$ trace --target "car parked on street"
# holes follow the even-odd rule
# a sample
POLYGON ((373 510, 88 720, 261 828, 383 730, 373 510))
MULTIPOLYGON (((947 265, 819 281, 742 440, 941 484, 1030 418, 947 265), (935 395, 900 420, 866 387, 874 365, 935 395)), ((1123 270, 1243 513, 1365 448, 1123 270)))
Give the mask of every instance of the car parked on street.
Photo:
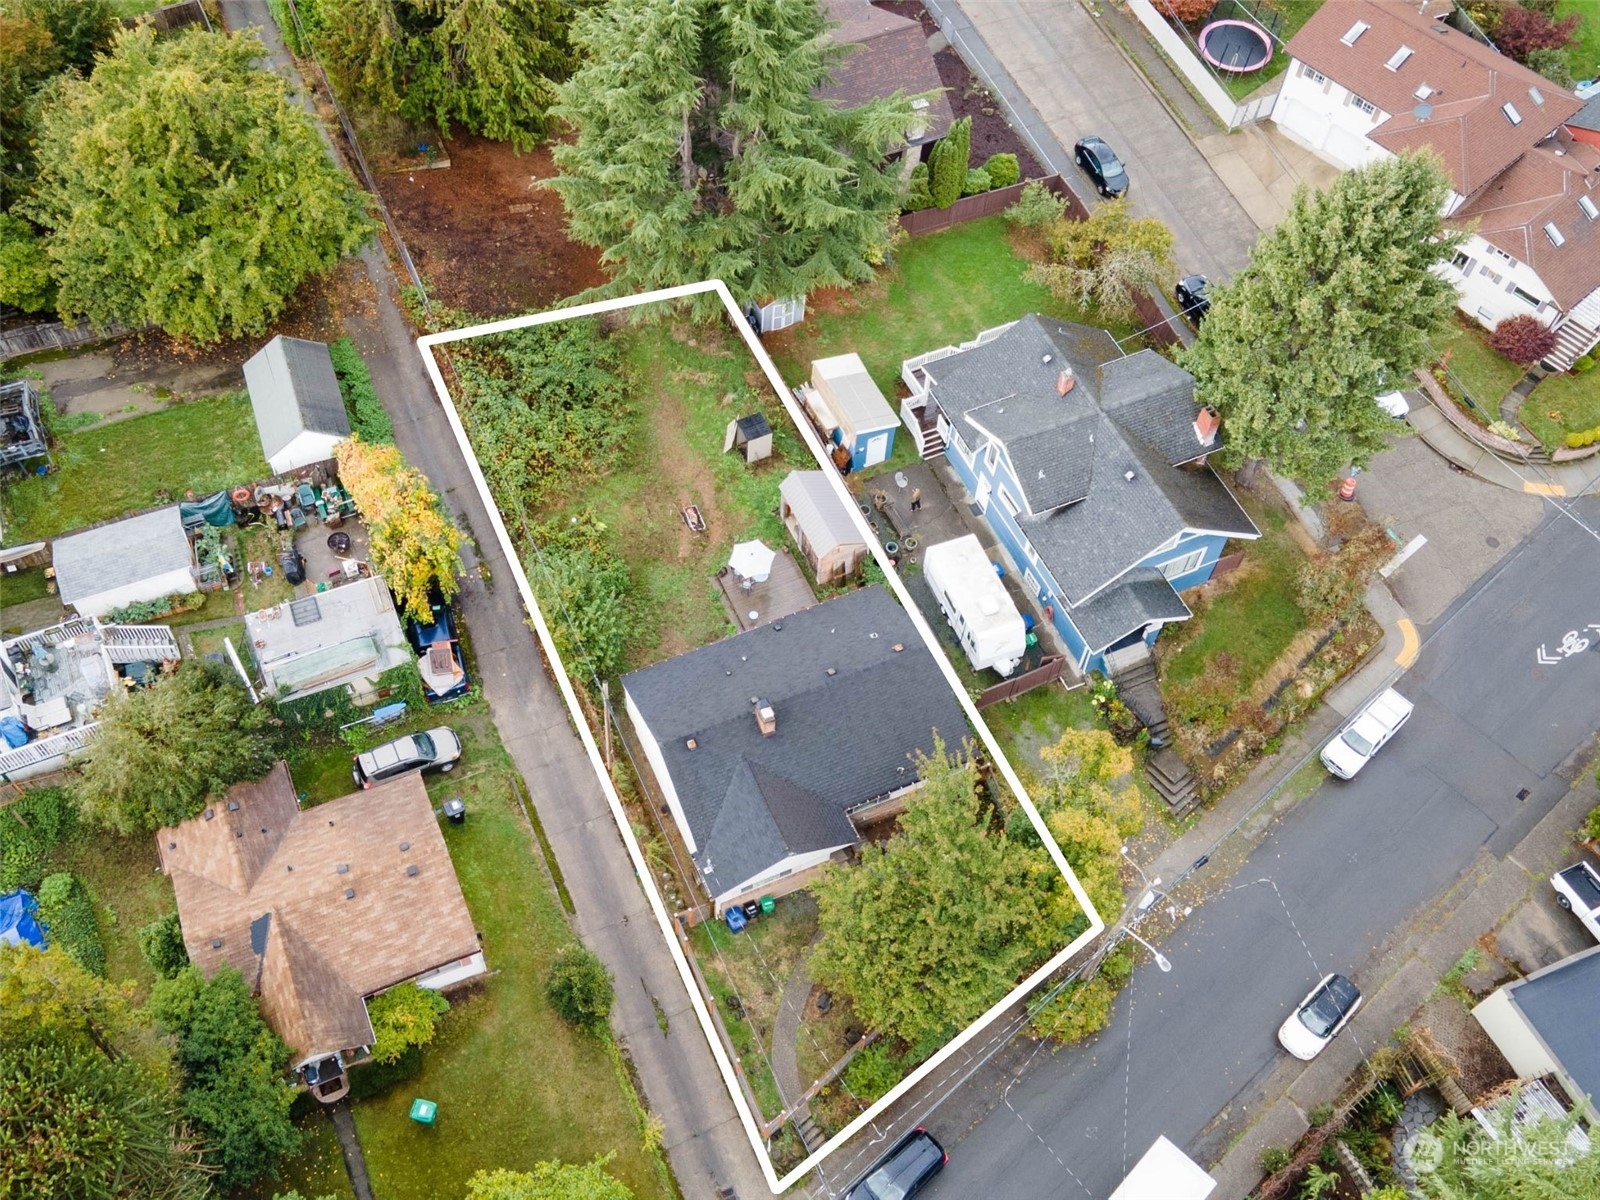
POLYGON ((1125 167, 1108 144, 1099 136, 1089 135, 1076 142, 1074 148, 1074 157, 1077 164, 1091 179, 1102 197, 1111 198, 1123 195, 1128 191, 1129 182, 1125 167))
POLYGON ((1392 688, 1387 689, 1369 702, 1332 741, 1323 748, 1320 755, 1323 764, 1335 777, 1351 779, 1405 723, 1413 713, 1414 705, 1392 688))
POLYGON ((845 1195, 845 1200, 910 1200, 948 1163, 948 1155, 940 1143, 924 1129, 919 1127, 901 1138, 891 1150, 873 1164, 845 1195))
POLYGON ((1316 1057, 1343 1029, 1361 1006, 1362 994, 1351 981, 1342 975, 1334 973, 1325 976, 1306 996, 1280 1028, 1278 1039, 1283 1048, 1299 1059, 1310 1060, 1316 1057))
POLYGON ((457 698, 467 692, 470 682, 466 668, 453 610, 435 590, 430 596, 431 622, 424 623, 414 618, 407 618, 405 631, 407 638, 418 657, 418 668, 423 680, 425 697, 431 704, 457 698))
POLYGON ((353 763, 353 778, 358 787, 365 789, 413 771, 434 771, 447 772, 453 769, 461 757, 462 749, 458 736, 446 726, 400 737, 355 756, 353 763))
POLYGON ((1208 294, 1209 281, 1205 275, 1191 275, 1179 280, 1175 287, 1174 295, 1180 313, 1197 328, 1208 312, 1210 305, 1208 294))
POLYGON ((1583 861, 1555 874, 1551 881, 1556 893, 1556 901, 1559 906, 1573 913, 1596 940, 1600 942, 1600 871, 1591 863, 1583 861))

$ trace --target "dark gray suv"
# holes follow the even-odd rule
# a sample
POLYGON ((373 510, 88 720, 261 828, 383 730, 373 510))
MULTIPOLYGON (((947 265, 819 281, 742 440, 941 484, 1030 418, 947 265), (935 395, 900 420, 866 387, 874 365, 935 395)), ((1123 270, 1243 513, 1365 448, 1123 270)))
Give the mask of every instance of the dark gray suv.
POLYGON ((903 1137, 859 1179, 846 1195, 846 1200, 910 1200, 946 1165, 948 1156, 941 1144, 924 1129, 919 1127, 903 1137))

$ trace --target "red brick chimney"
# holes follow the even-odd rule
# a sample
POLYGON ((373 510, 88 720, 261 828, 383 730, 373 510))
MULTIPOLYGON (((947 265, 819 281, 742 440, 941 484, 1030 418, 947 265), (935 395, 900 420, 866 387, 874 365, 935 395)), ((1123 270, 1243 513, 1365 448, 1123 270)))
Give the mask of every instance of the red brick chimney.
POLYGON ((1056 388, 1059 396, 1064 396, 1070 392, 1075 385, 1075 377, 1069 365, 1059 373, 1056 388))
POLYGON ((1208 405, 1201 409, 1194 422, 1194 430, 1200 444, 1204 446, 1212 446, 1216 440, 1216 435, 1220 427, 1220 415, 1214 407, 1208 405))
POLYGON ((759 729, 763 737, 769 737, 774 735, 776 731, 776 717, 774 709, 768 702, 758 699, 753 699, 753 712, 759 729))

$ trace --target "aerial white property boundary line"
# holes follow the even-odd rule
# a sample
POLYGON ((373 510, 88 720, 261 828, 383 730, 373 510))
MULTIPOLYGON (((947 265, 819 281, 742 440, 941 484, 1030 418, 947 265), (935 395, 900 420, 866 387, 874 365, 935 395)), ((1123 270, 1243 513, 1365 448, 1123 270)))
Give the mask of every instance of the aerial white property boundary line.
POLYGON ((1105 929, 1105 925, 957 676, 922 613, 914 603, 825 452, 818 435, 793 399, 774 363, 744 319, 724 282, 712 280, 496 321, 418 338, 423 361, 460 447, 563 696, 702 1029, 768 1183, 775 1193, 782 1193, 1000 1017, 1002 1013, 1070 959, 1105 929), (849 513, 895 594, 936 661, 991 758, 1029 816, 1048 853, 1089 920, 1089 927, 983 1014, 976 1021, 785 1176, 778 1178, 755 1116, 745 1099, 730 1059, 714 1027, 667 910, 577 698, 519 556, 468 439, 461 417, 445 384, 433 347, 580 317, 590 317, 629 308, 701 295, 713 291, 849 513))

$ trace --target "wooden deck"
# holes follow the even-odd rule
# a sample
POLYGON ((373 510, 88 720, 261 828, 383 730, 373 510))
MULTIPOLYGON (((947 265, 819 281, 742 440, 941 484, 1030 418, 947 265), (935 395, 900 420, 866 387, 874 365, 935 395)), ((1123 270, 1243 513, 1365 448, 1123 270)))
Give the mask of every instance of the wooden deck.
POLYGON ((778 620, 814 605, 817 601, 801 566, 794 561, 787 547, 779 550, 774 560, 769 577, 765 582, 753 583, 746 590, 740 577, 726 567, 717 574, 716 581, 722 593, 725 607, 741 632, 778 620))

